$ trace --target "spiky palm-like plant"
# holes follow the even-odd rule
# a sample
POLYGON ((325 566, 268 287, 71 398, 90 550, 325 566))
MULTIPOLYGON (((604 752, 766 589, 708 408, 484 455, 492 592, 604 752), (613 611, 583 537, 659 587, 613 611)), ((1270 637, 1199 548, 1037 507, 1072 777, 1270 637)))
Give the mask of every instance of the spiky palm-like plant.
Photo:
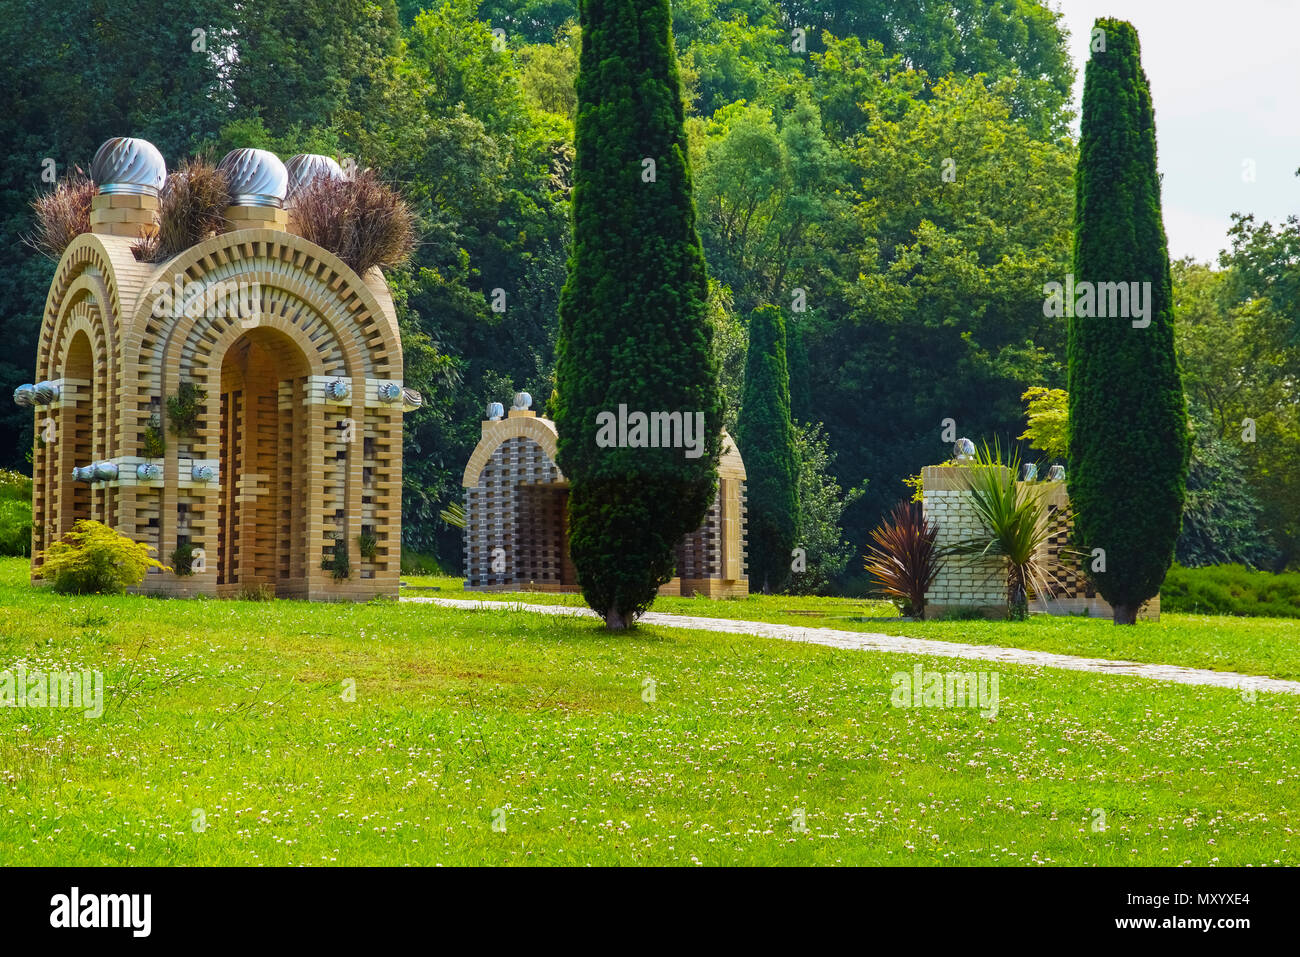
POLYGON ((925 596, 941 568, 941 555, 936 543, 938 528, 925 520, 920 503, 901 501, 894 506, 887 521, 871 532, 873 544, 867 547, 865 568, 878 583, 880 591, 897 598, 903 603, 902 613, 918 618, 924 618, 925 596))
POLYGON ((1050 534, 1049 510, 1041 487, 1015 481, 1021 466, 1019 455, 1013 452, 1005 462, 997 443, 992 450, 984 443, 968 473, 971 504, 983 527, 981 534, 950 546, 951 553, 976 564, 992 561, 1005 573, 1008 618, 1021 621, 1028 617, 1028 602, 1031 595, 1045 593, 1055 577, 1045 558, 1045 545, 1050 534))

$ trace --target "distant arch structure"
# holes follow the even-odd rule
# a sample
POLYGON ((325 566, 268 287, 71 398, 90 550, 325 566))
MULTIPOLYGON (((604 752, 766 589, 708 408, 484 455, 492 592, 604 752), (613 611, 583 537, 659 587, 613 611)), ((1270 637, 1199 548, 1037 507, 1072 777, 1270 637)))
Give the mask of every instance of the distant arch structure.
MULTIPOLYGON (((521 392, 507 415, 502 403, 490 403, 480 439, 463 472, 466 526, 464 550, 466 590, 488 591, 527 590, 563 592, 579 591, 576 572, 569 554, 568 525, 568 482, 555 462, 557 434, 554 422, 530 411, 531 397, 521 392)), ((748 595, 746 543, 745 466, 734 443, 724 431, 716 496, 700 527, 685 536, 676 549, 677 575, 660 589, 660 594, 731 597, 748 595)))

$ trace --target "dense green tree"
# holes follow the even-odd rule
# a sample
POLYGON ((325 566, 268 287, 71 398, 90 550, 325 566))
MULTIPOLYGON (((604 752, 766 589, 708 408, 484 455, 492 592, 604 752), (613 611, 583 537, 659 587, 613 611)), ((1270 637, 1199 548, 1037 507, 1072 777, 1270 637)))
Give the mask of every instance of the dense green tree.
POLYGON ((1228 256, 1224 270, 1185 260, 1173 264, 1177 351, 1188 403, 1200 409, 1193 471, 1202 446, 1208 442, 1207 428, 1232 451, 1242 466, 1241 477, 1260 506, 1260 524, 1277 550, 1271 562, 1262 557, 1255 561, 1279 571, 1300 559, 1300 406, 1296 402, 1296 370, 1300 365, 1300 342, 1292 342, 1293 311, 1279 310, 1268 296, 1243 294, 1250 287, 1236 276, 1238 265, 1228 256))
POLYGON ((782 588, 791 574, 791 553, 796 544, 799 511, 798 488, 798 458, 790 412, 789 379, 786 351, 786 324, 781 308, 771 305, 760 307, 751 315, 744 390, 736 436, 737 445, 746 463, 748 516, 748 557, 750 585, 766 594, 782 588))
POLYGON ((540 110, 562 116, 571 124, 576 114, 576 78, 581 39, 580 31, 576 23, 565 24, 553 42, 523 46, 518 53, 523 87, 530 103, 540 110))
POLYGON ((1064 323, 1043 315, 1043 279, 1068 271, 1074 154, 1068 147, 1039 140, 1010 118, 1010 108, 1000 92, 976 79, 953 79, 937 85, 931 98, 914 102, 900 113, 893 99, 884 113, 868 101, 866 133, 854 142, 853 157, 856 234, 836 244, 855 253, 849 268, 835 267, 839 284, 798 281, 809 286, 809 312, 800 317, 814 384, 812 420, 825 422, 837 455, 836 475, 847 488, 870 479, 866 494, 845 513, 846 534, 859 546, 903 491, 902 479, 950 456, 950 444, 941 441, 942 420, 953 419, 960 434, 975 437, 1010 436, 1024 409, 1020 398, 1027 385, 1063 385, 1064 323))
POLYGON ((836 244, 828 239, 849 207, 842 195, 849 164, 824 135, 818 110, 806 96, 798 96, 778 127, 769 108, 737 106, 718 112, 709 124, 698 191, 702 236, 712 272, 732 287, 738 309, 745 314, 765 303, 792 303, 792 287, 803 289, 826 282, 824 271, 836 262, 826 251, 836 244))
POLYGON ((916 0, 904 4, 890 0, 780 0, 781 13, 787 28, 807 28, 809 49, 820 52, 829 41, 825 38, 853 36, 865 43, 878 43, 886 54, 900 54, 907 65, 937 80, 951 73, 968 75, 983 74, 994 80, 1009 79, 1012 85, 1009 97, 1013 116, 1025 122, 1036 136, 1062 132, 1068 115, 1065 109, 1074 79, 1060 14, 1038 0, 916 0))
POLYGON ((791 577, 787 590, 799 594, 829 594, 844 573, 855 551, 854 546, 844 538, 842 517, 846 508, 852 505, 864 492, 864 486, 846 489, 841 487, 833 472, 835 453, 830 449, 828 437, 821 423, 796 423, 794 427, 799 479, 798 491, 799 517, 796 540, 805 553, 805 568, 791 577))
POLYGON ((1161 211, 1154 114, 1135 29, 1125 21, 1100 18, 1095 25, 1105 32, 1104 50, 1095 49, 1086 70, 1076 191, 1074 271, 1075 283, 1144 283, 1145 316, 1069 316, 1069 410, 1070 431, 1068 483, 1079 546, 1104 552, 1104 568, 1092 562, 1097 590, 1113 606, 1115 624, 1132 624, 1142 603, 1156 594, 1172 561, 1180 529, 1190 446, 1183 392, 1175 352, 1171 276, 1161 211))
MULTIPOLYGON (((1291 324, 1289 344, 1300 347, 1300 216, 1292 215, 1282 224, 1275 227, 1267 221, 1260 222, 1252 215, 1233 214, 1233 227, 1228 231, 1232 249, 1223 256, 1224 263, 1233 267, 1231 292, 1236 300, 1265 299, 1278 315, 1289 318, 1291 324)), ((1293 361, 1289 368, 1290 375, 1300 377, 1300 363, 1293 361)))
MULTIPOLYGON (((492 28, 506 31, 507 43, 547 43, 554 39, 557 33, 566 22, 576 20, 578 15, 578 0, 483 0, 478 6, 478 17, 489 23, 492 28)), ((433 0, 422 0, 421 6, 433 6, 433 0)))
POLYGON ((55 266, 26 247, 20 239, 34 229, 29 203, 36 192, 50 188, 49 170, 61 177, 77 165, 88 171, 97 146, 112 136, 133 135, 150 139, 172 165, 204 134, 215 131, 229 116, 228 107, 215 95, 221 83, 220 63, 228 56, 227 35, 232 26, 230 5, 218 0, 76 0, 14 0, 0 18, 0 89, 5 90, 5 108, 0 113, 0 304, 0 332, 6 344, 0 368, 0 466, 27 469, 32 440, 32 411, 17 407, 7 399, 17 385, 32 378, 42 309, 55 266))
POLYGON ((261 119, 274 135, 296 128, 326 127, 341 120, 343 112, 365 106, 372 98, 381 99, 388 88, 386 69, 400 42, 401 33, 395 0, 259 0, 236 6, 235 26, 231 36, 232 56, 223 71, 224 85, 234 99, 261 119))
POLYGON ((1244 564, 1256 568, 1270 566, 1277 554, 1261 528, 1262 507, 1248 478, 1248 470, 1242 455, 1242 445, 1222 438, 1210 420, 1193 415, 1195 437, 1189 467, 1181 533, 1176 546, 1176 561, 1185 567, 1225 564, 1244 564))
POLYGON ((613 628, 627 627, 653 600, 659 586, 672 578, 676 544, 699 524, 714 497, 722 413, 707 305, 708 285, 695 217, 678 73, 673 50, 667 0, 583 0, 573 200, 574 244, 561 302, 555 416, 559 433, 558 462, 571 483, 569 510, 571 551, 585 599, 613 628), (621 407, 632 412, 682 412, 682 419, 702 420, 701 449, 598 445, 602 415, 618 414, 621 407))

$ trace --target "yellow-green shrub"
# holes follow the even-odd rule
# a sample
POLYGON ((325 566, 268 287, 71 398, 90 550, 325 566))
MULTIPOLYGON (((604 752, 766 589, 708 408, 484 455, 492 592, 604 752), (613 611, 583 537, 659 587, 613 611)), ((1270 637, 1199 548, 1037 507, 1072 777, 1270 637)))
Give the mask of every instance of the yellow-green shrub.
POLYGON ((72 529, 45 551, 39 576, 52 582, 56 592, 76 594, 119 594, 142 581, 150 568, 167 568, 149 555, 152 547, 132 539, 96 521, 83 519, 76 522, 72 529))

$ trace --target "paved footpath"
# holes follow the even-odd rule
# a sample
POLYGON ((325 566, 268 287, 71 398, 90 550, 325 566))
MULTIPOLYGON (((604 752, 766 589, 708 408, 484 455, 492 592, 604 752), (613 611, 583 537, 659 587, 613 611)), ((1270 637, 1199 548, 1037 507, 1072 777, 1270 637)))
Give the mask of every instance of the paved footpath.
MULTIPOLYGON (((647 612, 638 620, 645 624, 748 635, 824 645, 837 648, 937 656, 1139 677, 1159 681, 1250 690, 1300 694, 1300 682, 1228 672, 1159 664, 1150 664, 1075 656, 1039 651, 894 636, 884 634, 647 612)), ((530 604, 508 601, 465 600, 427 597, 402 597, 404 602, 420 602, 465 609, 512 609, 552 615, 596 617, 594 612, 584 607, 530 604)))

